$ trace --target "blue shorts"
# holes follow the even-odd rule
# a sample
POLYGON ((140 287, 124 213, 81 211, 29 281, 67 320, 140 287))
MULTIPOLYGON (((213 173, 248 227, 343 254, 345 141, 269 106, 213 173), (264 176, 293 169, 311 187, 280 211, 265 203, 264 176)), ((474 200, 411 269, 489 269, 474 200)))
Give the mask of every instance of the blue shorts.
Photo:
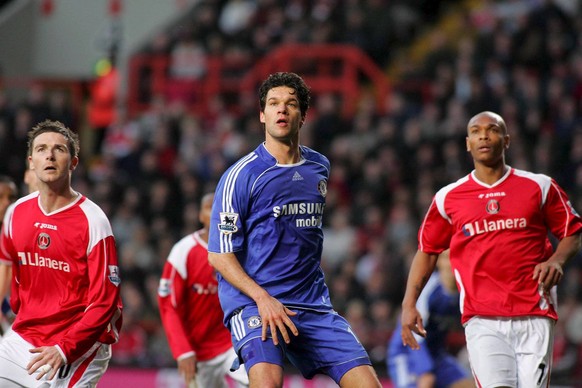
POLYGON ((469 377, 468 373, 458 362, 453 356, 447 354, 443 354, 431 360, 425 360, 422 352, 409 349, 399 354, 390 356, 388 360, 389 375, 396 388, 417 388, 416 382, 419 376, 425 373, 434 373, 436 378, 435 388, 446 388, 458 381, 469 377))
MULTIPOLYGON (((362 365, 372 365, 367 353, 353 332, 347 321, 334 311, 322 312, 295 309, 291 308, 298 315, 290 317, 300 333, 296 338, 290 333, 290 344, 285 344, 279 333, 279 345, 274 345, 269 331, 267 341, 261 341, 262 326, 256 305, 254 305, 246 307, 241 311, 231 317, 229 324, 234 347, 239 357, 239 362, 244 363, 248 372, 254 364, 264 362, 279 365, 283 368, 285 357, 300 371, 305 378, 310 379, 317 374, 321 373, 329 376, 338 384, 344 374, 352 368, 362 365)), ((233 365, 234 369, 239 366, 233 365)))

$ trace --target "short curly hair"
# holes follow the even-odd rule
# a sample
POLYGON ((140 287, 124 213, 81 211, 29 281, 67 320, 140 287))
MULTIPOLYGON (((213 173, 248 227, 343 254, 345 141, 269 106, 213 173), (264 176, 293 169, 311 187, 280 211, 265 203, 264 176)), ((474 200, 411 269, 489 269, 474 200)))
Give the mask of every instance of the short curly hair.
POLYGON ((268 91, 276 87, 285 86, 294 89, 297 93, 301 113, 303 117, 305 117, 310 106, 311 94, 310 89, 299 75, 291 72, 276 72, 278 73, 271 74, 261 85, 259 89, 259 99, 261 111, 264 111, 266 104, 266 98, 268 91))

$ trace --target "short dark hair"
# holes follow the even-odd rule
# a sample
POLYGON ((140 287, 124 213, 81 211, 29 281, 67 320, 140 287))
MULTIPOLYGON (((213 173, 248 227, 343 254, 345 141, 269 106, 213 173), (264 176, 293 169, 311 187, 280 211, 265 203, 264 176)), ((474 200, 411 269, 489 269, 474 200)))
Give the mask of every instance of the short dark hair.
POLYGON ((72 157, 78 157, 80 148, 78 135, 71 130, 62 123, 58 121, 45 120, 32 128, 28 133, 28 156, 32 155, 33 140, 41 134, 49 132, 53 132, 61 134, 66 138, 69 151, 72 157))
POLYGON ((302 116, 305 117, 310 105, 311 96, 310 89, 299 75, 291 72, 278 72, 268 76, 268 78, 264 80, 259 89, 259 99, 261 111, 264 111, 266 104, 266 98, 268 91, 276 87, 284 86, 292 88, 296 91, 302 116))

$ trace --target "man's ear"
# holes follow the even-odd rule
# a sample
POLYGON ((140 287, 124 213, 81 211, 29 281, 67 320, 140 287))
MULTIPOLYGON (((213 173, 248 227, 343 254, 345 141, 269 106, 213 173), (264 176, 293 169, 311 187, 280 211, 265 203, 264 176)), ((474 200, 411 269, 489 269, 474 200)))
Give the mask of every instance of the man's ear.
POLYGON ((76 156, 72 158, 70 166, 70 170, 73 171, 77 166, 79 162, 79 158, 80 157, 76 156))

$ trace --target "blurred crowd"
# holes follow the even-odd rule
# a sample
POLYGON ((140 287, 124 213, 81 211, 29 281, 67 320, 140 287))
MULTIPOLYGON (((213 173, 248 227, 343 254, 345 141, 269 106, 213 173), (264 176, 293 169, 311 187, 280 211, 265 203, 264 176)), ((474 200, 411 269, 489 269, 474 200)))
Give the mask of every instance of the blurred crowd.
MULTIPOLYGON (((277 0, 201 1, 189 25, 180 27, 179 34, 158 34, 147 48, 173 56, 186 45, 196 45, 198 54, 249 55, 252 61, 274 45, 292 41, 353 43, 360 46, 384 69, 391 63, 391 45, 405 46, 431 25, 426 56, 418 63, 411 62, 393 81, 393 91, 386 97, 384 113, 378 113, 373 97, 363 94, 354 117, 343 117, 337 95, 316 94, 301 137, 303 143, 329 156, 332 166, 324 225, 325 238, 323 263, 334 306, 347 318, 374 361, 380 374, 384 374, 385 346, 398 318, 409 264, 416 249, 418 227, 437 189, 469 173, 473 167, 465 149, 466 123, 471 116, 483 110, 494 110, 505 118, 511 137, 507 163, 513 167, 548 174, 567 190, 577 211, 582 211, 582 9, 581 1, 517 0, 500 2, 484 1, 462 13, 463 33, 451 35, 434 23, 440 8, 454 7, 456 2, 357 0, 281 1, 277 0)), ((131 118, 120 108, 115 122, 106 129, 98 154, 88 150, 73 177, 73 186, 99 204, 110 217, 118 245, 123 283, 124 325, 120 343, 114 346, 113 364, 149 367, 174 366, 157 312, 156 291, 163 264, 173 244, 183 235, 198 229, 198 205, 201 195, 213 189, 224 169, 263 140, 256 100, 242 103, 238 115, 228 111, 217 96, 210 113, 194 116, 183 101, 155 95, 149 111, 131 118)), ((0 170, 21 181, 25 167, 26 131, 44 118, 59 119, 75 129, 84 127, 83 119, 75 116, 61 91, 46 91, 39 87, 30 89, 26 98, 14 99, 0 91, 0 170)), ((555 349, 554 381, 578 374, 582 363, 582 255, 569 262, 559 291, 561 320, 558 325, 555 349)), ((463 336, 450 338, 451 347, 461 348, 463 336)), ((92 142, 91 129, 83 132, 82 142, 92 142)), ((193 78, 205 74, 187 66, 193 78)), ((177 63, 173 74, 185 76, 177 63)))

